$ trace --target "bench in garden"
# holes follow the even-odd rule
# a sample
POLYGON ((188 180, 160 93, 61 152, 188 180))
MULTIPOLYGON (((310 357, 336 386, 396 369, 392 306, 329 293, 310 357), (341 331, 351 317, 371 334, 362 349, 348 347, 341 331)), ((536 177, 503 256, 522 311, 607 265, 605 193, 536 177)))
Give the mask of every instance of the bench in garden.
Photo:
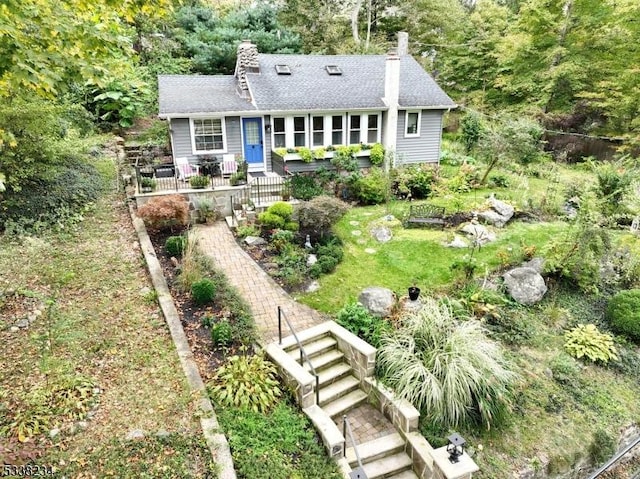
POLYGON ((421 205, 411 205, 407 216, 404 223, 405 227, 415 224, 418 225, 435 225, 444 228, 445 224, 444 214, 446 208, 427 204, 421 205))

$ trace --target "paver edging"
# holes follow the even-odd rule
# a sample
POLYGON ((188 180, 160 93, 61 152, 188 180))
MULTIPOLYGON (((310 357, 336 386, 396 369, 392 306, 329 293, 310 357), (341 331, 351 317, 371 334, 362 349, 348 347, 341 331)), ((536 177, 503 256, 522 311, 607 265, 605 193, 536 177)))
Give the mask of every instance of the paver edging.
POLYGON ((219 467, 219 479, 237 479, 228 442, 224 434, 219 432, 219 426, 214 409, 207 395, 205 386, 195 361, 186 336, 182 327, 178 313, 172 298, 161 267, 143 221, 136 216, 133 205, 129 204, 129 208, 132 221, 135 230, 155 289, 158 295, 158 301, 169 329, 185 375, 191 390, 199 396, 199 408, 203 414, 200 420, 202 431, 210 451, 214 460, 219 467))

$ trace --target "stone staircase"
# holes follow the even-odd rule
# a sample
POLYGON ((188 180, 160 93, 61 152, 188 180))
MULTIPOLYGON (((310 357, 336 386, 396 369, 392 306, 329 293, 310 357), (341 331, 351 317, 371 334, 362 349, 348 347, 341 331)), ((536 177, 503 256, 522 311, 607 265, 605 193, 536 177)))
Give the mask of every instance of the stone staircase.
MULTIPOLYGON (((342 423, 343 415, 369 400, 369 394, 362 389, 361 381, 343 352, 340 348, 338 339, 326 329, 318 328, 315 334, 300 334, 300 339, 309 362, 301 360, 300 350, 295 340, 286 337, 283 343, 283 349, 290 359, 301 365, 308 372, 318 374, 319 394, 318 405, 337 426, 342 423)), ((407 452, 407 441, 396 429, 394 433, 357 444, 358 452, 368 479, 383 478, 408 479, 417 479, 418 475, 413 470, 413 461, 407 452)), ((358 466, 355 449, 353 446, 346 448, 344 456, 351 470, 355 470, 358 466)), ((346 443, 351 443, 347 438, 346 443)))

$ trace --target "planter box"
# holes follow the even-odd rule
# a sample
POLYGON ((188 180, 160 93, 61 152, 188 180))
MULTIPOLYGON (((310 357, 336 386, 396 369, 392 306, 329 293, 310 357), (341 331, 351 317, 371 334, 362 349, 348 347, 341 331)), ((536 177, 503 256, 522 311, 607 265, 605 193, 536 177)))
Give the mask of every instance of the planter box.
MULTIPOLYGON (((285 168, 289 173, 312 172, 317 170, 322 167, 332 171, 336 168, 330 163, 335 153, 334 151, 329 151, 324 154, 325 158, 320 160, 316 159, 310 162, 304 162, 298 153, 287 153, 282 157, 272 151, 272 161, 273 171, 283 176, 285 175, 285 168)), ((366 150, 355 153, 359 168, 369 168, 372 166, 370 160, 370 150, 366 150)))

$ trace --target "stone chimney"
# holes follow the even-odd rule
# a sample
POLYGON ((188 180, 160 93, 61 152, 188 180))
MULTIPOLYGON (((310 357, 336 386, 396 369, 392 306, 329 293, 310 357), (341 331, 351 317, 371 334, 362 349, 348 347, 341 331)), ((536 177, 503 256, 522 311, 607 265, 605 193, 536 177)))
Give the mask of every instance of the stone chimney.
POLYGON ((399 90, 400 86, 400 58, 395 50, 391 50, 387 55, 385 63, 385 82, 384 101, 388 108, 385 117, 383 142, 386 150, 392 154, 395 152, 397 135, 398 121, 399 90))
POLYGON ((244 40, 237 46, 237 58, 235 72, 235 76, 238 82, 238 88, 239 92, 242 97, 249 98, 249 90, 246 77, 246 73, 259 73, 260 71, 258 57, 258 50, 256 45, 252 44, 250 40, 244 40))

